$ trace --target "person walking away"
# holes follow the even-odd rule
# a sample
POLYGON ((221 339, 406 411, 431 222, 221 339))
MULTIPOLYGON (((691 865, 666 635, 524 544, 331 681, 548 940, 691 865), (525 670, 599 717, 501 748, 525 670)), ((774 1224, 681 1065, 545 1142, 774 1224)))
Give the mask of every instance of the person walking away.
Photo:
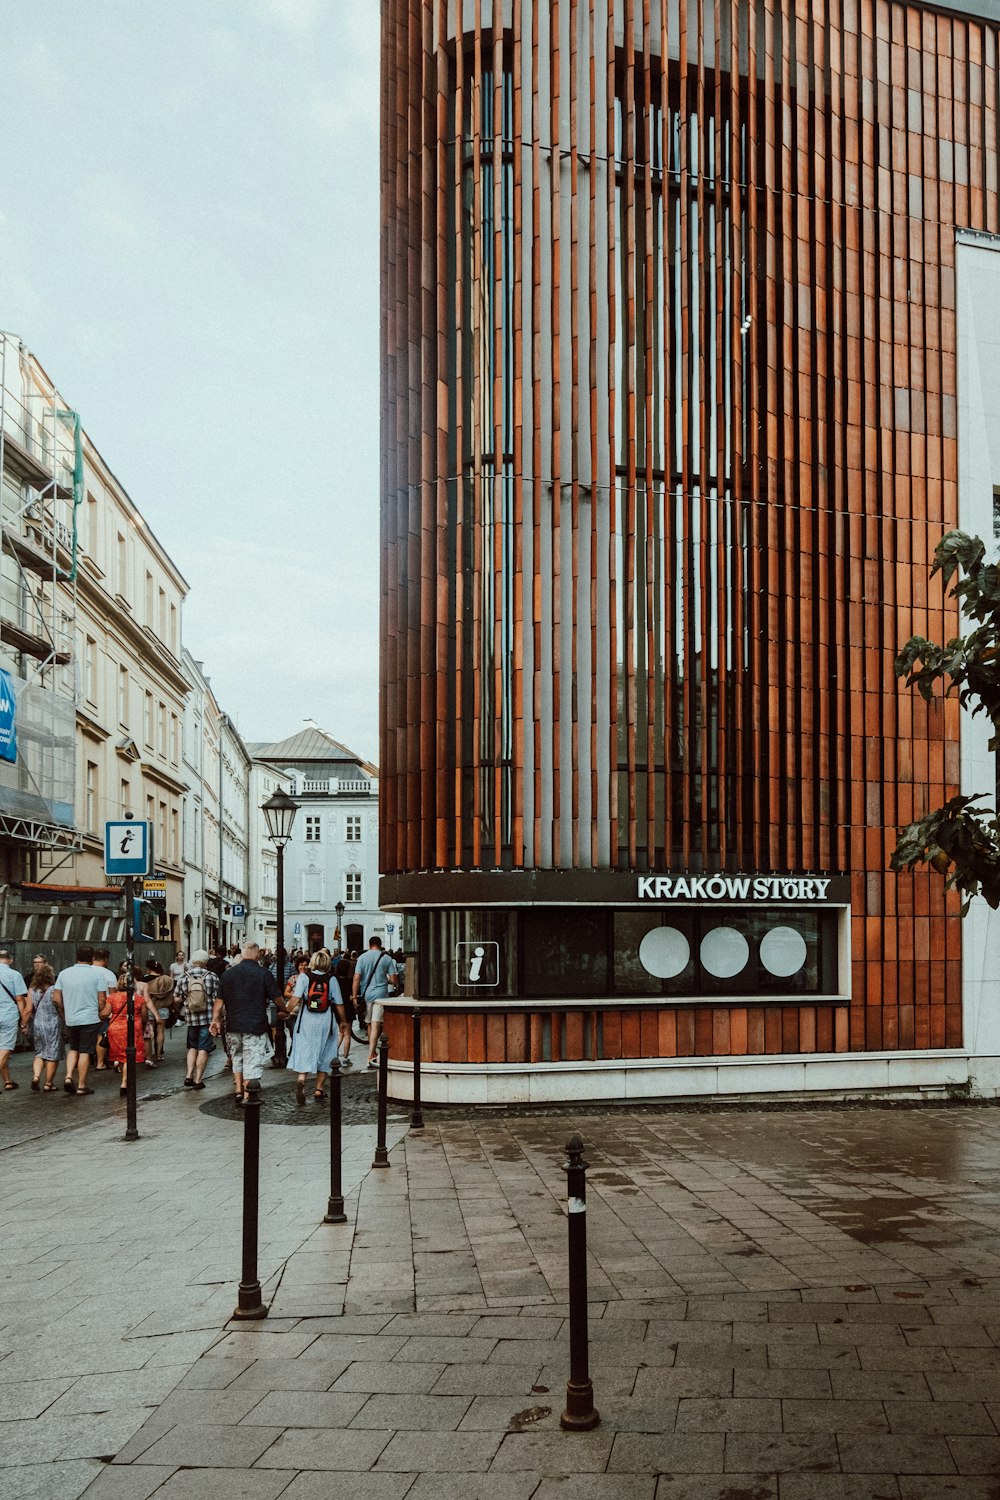
POLYGON ((329 1073, 337 1042, 336 1012, 333 994, 335 983, 330 974, 330 956, 322 951, 314 954, 310 967, 295 980, 292 1000, 289 1009, 294 1018, 291 1050, 288 1066, 298 1072, 296 1087, 297 1102, 301 1105, 305 1103, 305 1081, 308 1074, 315 1074, 314 1100, 321 1102, 324 1097, 324 1084, 329 1073))
MULTIPOLYGON (((110 994, 117 987, 117 975, 110 967, 110 952, 105 948, 95 948, 93 964, 95 968, 101 971, 101 976, 105 982, 106 993, 110 994)), ((105 1017, 102 1021, 99 1030, 95 1049, 96 1059, 95 1071, 110 1071, 107 1061, 108 1054, 107 1041, 107 1033, 109 1018, 105 1017)))
POLYGON ((356 1009, 360 1010, 359 1001, 365 1005, 368 1018, 368 1067, 373 1068, 377 1065, 375 1055, 377 1043, 382 1030, 384 1015, 384 1003, 389 994, 389 976, 395 974, 395 967, 391 958, 383 951, 381 939, 374 935, 369 941, 368 949, 357 961, 352 986, 352 997, 356 1009))
POLYGON ((179 1017, 185 1023, 187 1054, 184 1087, 200 1090, 205 1088, 203 1079, 209 1055, 215 1049, 210 1030, 211 1013, 219 991, 219 978, 207 965, 210 957, 205 949, 193 952, 190 964, 176 982, 175 997, 180 1004, 179 1017))
POLYGON ((295 985, 299 975, 306 972, 309 966, 307 958, 299 958, 294 972, 285 983, 283 993, 275 1005, 275 1017, 272 1034, 275 1047, 275 1056, 272 1066, 285 1070, 288 1065, 288 1033, 286 1028, 292 1017, 291 1007, 294 999, 295 985))
POLYGON ((53 1092, 56 1069, 63 1055, 61 1019, 53 1001, 55 975, 51 966, 45 964, 34 969, 28 985, 28 997, 33 1010, 33 1041, 35 1054, 31 1084, 32 1091, 53 1092), (45 1081, 41 1083, 43 1072, 45 1081))
POLYGON ((154 1020, 154 1033, 153 1064, 157 1064, 163 1061, 166 1027, 170 1014, 170 1001, 174 993, 175 983, 172 975, 165 974, 161 964, 155 960, 151 960, 147 967, 146 984, 147 994, 150 1001, 149 1014, 154 1020))
POLYGON ((63 1087, 66 1093, 88 1095, 94 1092, 87 1085, 91 1054, 95 1050, 100 1021, 108 1012, 106 980, 102 980, 102 970, 94 967, 94 951, 90 945, 79 945, 76 950, 76 961, 74 965, 61 971, 54 982, 53 1002, 62 1013, 67 1030, 66 1073, 63 1087))
MULTIPOLYGON (((125 1096, 127 1089, 127 1056, 128 1034, 127 1009, 127 968, 123 968, 115 982, 114 989, 108 994, 109 1020, 107 1037, 109 1054, 114 1064, 121 1069, 120 1095, 125 1096)), ((134 1041, 137 1066, 146 1062, 146 1021, 157 1014, 152 998, 134 989, 134 1041)))
POLYGON ((273 1053, 268 1024, 268 1005, 280 994, 275 978, 259 964, 260 945, 251 941, 243 947, 241 961, 227 969, 220 982, 220 991, 214 1005, 210 1033, 214 1036, 221 1034, 223 1008, 226 1016, 226 1029, 233 1074, 236 1103, 244 1102, 245 1083, 251 1079, 260 1079, 265 1065, 273 1053))
POLYGON ((339 1004, 337 1004, 337 1016, 339 1031, 338 1054, 342 1070, 353 1067, 349 1055, 352 1038, 352 1027, 357 1016, 351 992, 353 972, 348 955, 342 952, 335 956, 333 971, 334 984, 336 985, 335 1002, 339 993, 339 1004))
POLYGON ((20 1086, 11 1077, 9 1069, 10 1058, 16 1047, 19 1026, 23 1024, 27 1029, 31 1016, 31 1006, 27 999, 27 987, 21 973, 12 967, 12 954, 6 950, 0 950, 0 1077, 5 1091, 14 1091, 20 1086))

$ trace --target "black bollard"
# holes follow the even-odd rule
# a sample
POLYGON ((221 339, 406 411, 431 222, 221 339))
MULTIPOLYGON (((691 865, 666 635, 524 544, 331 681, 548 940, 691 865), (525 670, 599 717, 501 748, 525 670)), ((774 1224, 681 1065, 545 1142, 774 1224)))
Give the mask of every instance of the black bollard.
POLYGON ((387 1075, 389 1046, 384 1030, 379 1038, 377 1046, 378 1058, 378 1099, 377 1122, 377 1141, 372 1168, 390 1168, 386 1143, 387 1115, 387 1075))
POLYGON ((323 1222, 329 1224, 347 1223, 342 1190, 342 1133, 341 1110, 341 1074, 339 1058, 332 1061, 329 1077, 330 1098, 330 1192, 327 1211, 323 1222))
POLYGON ((421 1105, 421 1017, 419 1009, 415 1009, 412 1017, 413 1039, 413 1109, 411 1117, 411 1127, 415 1129, 424 1129, 424 1124, 421 1105))
POLYGON ((566 1146, 568 1158, 563 1169, 567 1172, 568 1206, 569 1306, 570 1340, 570 1377, 567 1387, 566 1407, 560 1419, 562 1429, 577 1431, 590 1430, 598 1425, 600 1417, 593 1403, 593 1387, 589 1377, 587 1267, 586 1190, 586 1171, 588 1164, 583 1157, 583 1140, 575 1133, 566 1146))
POLYGON ((242 1277, 238 1291, 238 1304, 232 1315, 236 1320, 252 1320, 265 1318, 269 1309, 263 1304, 257 1266, 258 1237, 260 1131, 260 1114, 261 1100, 259 1079, 250 1079, 245 1085, 244 1126, 244 1173, 242 1277))

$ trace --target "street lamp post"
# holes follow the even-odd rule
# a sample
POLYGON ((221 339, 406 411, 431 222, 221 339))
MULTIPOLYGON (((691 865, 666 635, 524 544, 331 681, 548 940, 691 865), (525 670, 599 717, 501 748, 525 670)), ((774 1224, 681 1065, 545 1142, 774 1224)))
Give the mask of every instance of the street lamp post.
POLYGON ((343 921, 345 906, 342 901, 338 901, 335 905, 335 909, 337 922, 337 935, 339 947, 342 952, 345 951, 345 945, 343 933, 343 921))
POLYGON ((280 787, 262 806, 269 838, 276 850, 277 862, 277 931, 276 976, 280 991, 284 988, 285 949, 284 944, 284 885, 283 864, 284 850, 290 840, 298 804, 280 787))

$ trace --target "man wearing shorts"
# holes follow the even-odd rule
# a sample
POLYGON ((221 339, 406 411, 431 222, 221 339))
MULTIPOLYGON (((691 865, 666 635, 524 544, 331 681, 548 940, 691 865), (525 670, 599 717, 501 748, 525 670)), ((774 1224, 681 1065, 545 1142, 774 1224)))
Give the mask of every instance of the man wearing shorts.
POLYGON ((210 1032, 211 1010, 218 996, 219 981, 216 975, 206 967, 210 956, 205 949, 192 954, 191 965, 184 965, 184 971, 176 980, 175 994, 180 1003, 179 1017, 186 1025, 187 1064, 184 1087, 200 1090, 205 1088, 203 1077, 210 1052, 215 1048, 210 1032))
POLYGON ((76 951, 76 963, 56 976, 53 1002, 63 1013, 67 1031, 66 1074, 63 1088, 67 1094, 89 1095, 94 1092, 87 1085, 91 1054, 95 1051, 101 1018, 108 1012, 107 985, 103 969, 94 966, 94 949, 89 945, 80 945, 76 951), (75 1070, 78 1074, 76 1083, 73 1078, 75 1070))
POLYGON ((17 1089, 19 1085, 10 1077, 9 1060, 16 1046, 19 1024, 26 1024, 33 1010, 27 999, 27 988, 22 974, 12 967, 12 954, 8 951, 0 949, 0 1077, 3 1081, 3 1089, 10 1091, 17 1089))
POLYGON ((359 957, 353 979, 352 996, 356 1009, 361 998, 368 1008, 368 1036, 369 1042, 368 1065, 371 1069, 376 1066, 376 1046, 382 1030, 384 1014, 384 1003, 389 993, 388 985, 389 977, 395 975, 395 965, 390 956, 383 951, 381 939, 374 935, 369 941, 368 951, 359 957))
POLYGON ((244 946, 240 960, 227 969, 220 979, 220 991, 214 1005, 210 1034, 220 1035, 224 1009, 227 1040, 231 1057, 236 1103, 244 1102, 246 1080, 261 1078, 263 1068, 273 1054, 269 1022, 269 1006, 281 993, 274 976, 259 963, 260 945, 251 942, 244 946))

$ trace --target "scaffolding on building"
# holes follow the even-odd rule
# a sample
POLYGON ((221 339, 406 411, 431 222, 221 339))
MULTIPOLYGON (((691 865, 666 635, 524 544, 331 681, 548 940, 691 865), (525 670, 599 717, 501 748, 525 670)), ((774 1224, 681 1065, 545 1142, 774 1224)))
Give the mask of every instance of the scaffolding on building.
POLYGON ((77 689, 74 654, 77 600, 78 519, 84 498, 83 449, 79 415, 68 407, 38 361, 15 335, 0 332, 0 663, 8 673, 16 697, 17 761, 0 761, 0 838, 47 849, 78 850, 83 842, 74 825, 76 703, 77 689))

